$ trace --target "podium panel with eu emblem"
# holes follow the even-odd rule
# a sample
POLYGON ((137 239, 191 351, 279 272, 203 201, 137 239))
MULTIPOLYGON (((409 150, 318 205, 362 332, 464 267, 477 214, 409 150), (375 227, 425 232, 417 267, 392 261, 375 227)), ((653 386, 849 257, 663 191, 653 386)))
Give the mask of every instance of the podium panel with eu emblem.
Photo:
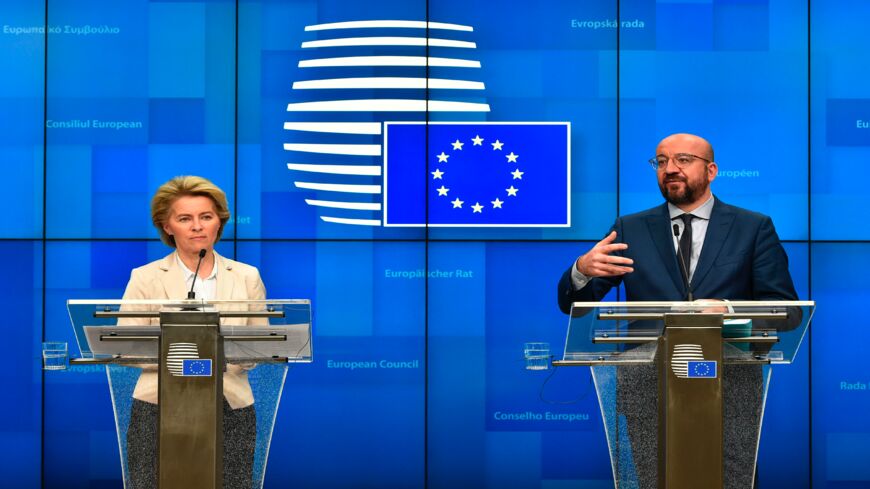
POLYGON ((760 433, 772 364, 791 364, 807 330, 816 304, 811 301, 697 301, 689 302, 577 302, 572 305, 563 358, 552 363, 558 366, 590 366, 602 414, 616 487, 650 489, 753 488, 760 433))
POLYGON ((132 471, 154 471, 158 488, 222 488, 226 478, 239 476, 225 471, 225 457, 240 457, 237 448, 225 447, 225 413, 237 408, 253 406, 256 440, 253 447, 253 466, 251 480, 240 482, 243 487, 262 488, 275 419, 289 364, 312 362, 310 300, 213 301, 117 300, 69 300, 68 307, 81 355, 70 362, 77 364, 105 364, 115 417, 124 485, 132 488, 132 471), (128 437, 143 430, 137 417, 131 424, 134 398, 157 406, 157 431, 153 445, 157 455, 140 453, 128 445, 128 437))

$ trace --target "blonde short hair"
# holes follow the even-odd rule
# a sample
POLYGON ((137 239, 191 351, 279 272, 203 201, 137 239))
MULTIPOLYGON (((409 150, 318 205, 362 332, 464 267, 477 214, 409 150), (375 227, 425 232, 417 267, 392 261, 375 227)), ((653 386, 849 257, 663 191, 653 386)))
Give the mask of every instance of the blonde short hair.
POLYGON ((158 231, 163 242, 172 248, 176 247, 175 238, 164 231, 164 225, 169 217, 172 206, 177 199, 184 196, 202 196, 209 197, 214 203, 216 212, 220 220, 220 227, 217 233, 216 241, 220 240, 224 227, 230 216, 226 195, 220 188, 207 179, 197 176, 179 176, 171 179, 158 188, 151 202, 151 214, 153 224, 158 231))

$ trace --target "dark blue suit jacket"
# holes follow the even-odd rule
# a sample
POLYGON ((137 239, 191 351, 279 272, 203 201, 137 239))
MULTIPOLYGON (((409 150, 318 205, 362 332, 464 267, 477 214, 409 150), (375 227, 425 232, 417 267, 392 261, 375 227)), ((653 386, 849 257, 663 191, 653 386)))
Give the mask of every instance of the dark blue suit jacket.
MULTIPOLYGON (((729 205, 716 198, 699 260, 691 283, 694 297, 702 299, 755 300, 798 300, 788 268, 788 259, 770 218, 761 214, 729 205)), ((686 301, 687 291, 678 264, 673 238, 672 224, 666 203, 649 210, 618 218, 612 229, 617 232, 616 242, 628 244, 628 249, 617 254, 634 259, 634 271, 621 277, 595 277, 580 290, 574 288, 571 278, 571 267, 564 273, 558 285, 558 302, 561 310, 567 314, 574 301, 600 301, 611 288, 624 281, 627 301, 686 301)))

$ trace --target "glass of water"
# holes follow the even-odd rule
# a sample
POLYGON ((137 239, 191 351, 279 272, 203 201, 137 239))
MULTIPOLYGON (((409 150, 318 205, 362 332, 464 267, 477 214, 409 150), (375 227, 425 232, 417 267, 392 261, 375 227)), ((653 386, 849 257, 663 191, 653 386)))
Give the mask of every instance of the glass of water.
POLYGON ((42 344, 43 370, 65 370, 67 367, 67 362, 68 354, 66 342, 45 342, 42 344))
POLYGON ((526 370, 548 370, 550 363, 550 347, 549 343, 543 342, 533 342, 524 344, 524 355, 526 362, 526 370))

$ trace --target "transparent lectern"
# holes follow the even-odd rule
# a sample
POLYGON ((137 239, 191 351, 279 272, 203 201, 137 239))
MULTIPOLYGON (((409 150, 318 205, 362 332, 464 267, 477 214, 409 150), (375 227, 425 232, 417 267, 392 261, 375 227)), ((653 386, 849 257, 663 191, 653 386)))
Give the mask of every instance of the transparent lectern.
POLYGON ((69 300, 68 308, 82 358, 70 360, 74 364, 106 364, 114 412, 125 488, 131 487, 127 445, 127 436, 134 390, 141 377, 157 375, 159 416, 157 469, 159 488, 223 488, 223 408, 225 371, 233 371, 233 387, 246 393, 245 378, 253 397, 256 416, 256 440, 251 488, 262 488, 275 417, 289 364, 312 362, 310 300, 211 301, 105 300, 69 300))
POLYGON ((752 488, 763 412, 770 376, 770 364, 791 364, 806 332, 814 309, 813 301, 731 302, 696 301, 692 302, 579 302, 572 305, 563 359, 552 362, 561 366, 591 366, 610 452, 615 488, 752 488))

